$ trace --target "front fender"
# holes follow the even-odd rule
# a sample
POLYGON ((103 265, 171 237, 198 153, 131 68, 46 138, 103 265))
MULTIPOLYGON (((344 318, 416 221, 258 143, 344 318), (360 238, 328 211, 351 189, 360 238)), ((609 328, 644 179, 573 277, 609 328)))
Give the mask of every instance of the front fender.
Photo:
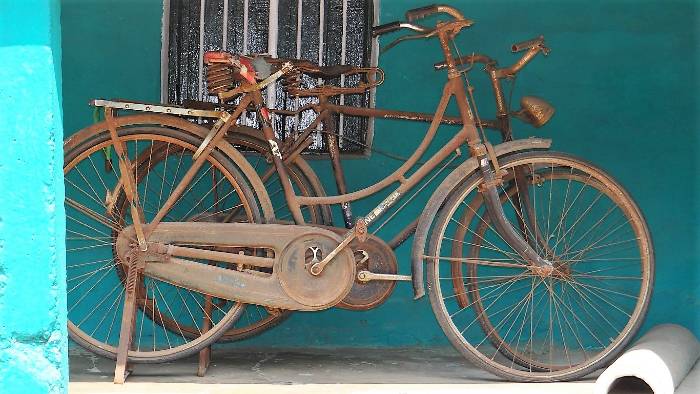
MULTIPOLYGON (((415 299, 425 296, 423 264, 423 259, 427 237, 433 221, 436 217, 438 212, 454 188, 478 170, 477 158, 471 157, 455 169, 447 176, 433 193, 419 219, 414 236, 411 257, 412 279, 415 299)), ((517 152, 547 149, 551 146, 551 139, 529 138, 502 143, 494 147, 495 154, 499 158, 517 152)))

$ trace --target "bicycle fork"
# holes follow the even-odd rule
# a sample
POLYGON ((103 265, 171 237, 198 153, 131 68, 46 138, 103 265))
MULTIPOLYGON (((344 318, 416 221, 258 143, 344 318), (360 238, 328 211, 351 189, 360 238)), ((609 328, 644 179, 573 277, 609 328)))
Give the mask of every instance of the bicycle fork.
MULTIPOLYGON (((496 174, 489 158, 487 146, 477 133, 478 118, 472 110, 467 94, 468 93, 476 112, 476 107, 472 93, 472 88, 467 79, 467 87, 461 83, 461 74, 457 70, 445 35, 439 35, 440 40, 448 66, 448 86, 452 89, 452 93, 455 97, 463 123, 468 131, 466 141, 472 155, 477 158, 480 173, 482 174, 483 180, 479 187, 479 191, 484 199, 486 207, 486 213, 491 219, 495 229, 507 244, 536 269, 540 274, 549 275, 553 270, 553 264, 540 256, 518 232, 508 220, 502 207, 498 191, 496 187, 501 184, 501 174, 496 174)), ((493 154, 494 165, 497 165, 497 157, 493 154)))
POLYGON ((496 231, 504 240, 507 244, 529 263, 533 264, 540 273, 547 275, 553 271, 553 266, 552 262, 540 256, 518 232, 508 220, 503 209, 497 188, 501 181, 499 174, 495 174, 494 170, 487 155, 483 154, 478 156, 479 170, 483 177, 483 181, 479 188, 486 205, 486 211, 494 226, 496 231))

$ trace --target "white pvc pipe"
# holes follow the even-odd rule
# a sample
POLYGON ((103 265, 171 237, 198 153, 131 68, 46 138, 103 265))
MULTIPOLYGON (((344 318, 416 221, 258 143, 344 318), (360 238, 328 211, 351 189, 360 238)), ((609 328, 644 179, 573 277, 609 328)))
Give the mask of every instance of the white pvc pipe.
POLYGON ((672 324, 663 324, 655 327, 646 334, 630 349, 626 352, 604 371, 596 381, 595 394, 608 394, 630 392, 628 387, 621 383, 628 379, 638 379, 647 384, 654 394, 673 394, 676 387, 678 387, 696 362, 700 356, 700 343, 690 331, 678 325, 672 324))
POLYGON ((249 0, 244 0, 243 9, 243 54, 248 54, 248 45, 249 41, 248 36, 249 23, 248 19, 249 15, 249 0))
POLYGON ((676 390, 676 394, 697 394, 700 390, 700 361, 697 361, 694 366, 689 373, 683 380, 676 390))
POLYGON ((170 13, 170 0, 164 0, 163 3, 162 30, 161 37, 162 41, 161 48, 161 76, 160 93, 161 103, 165 104, 168 103, 168 91, 169 69, 169 43, 170 39, 169 35, 170 13))

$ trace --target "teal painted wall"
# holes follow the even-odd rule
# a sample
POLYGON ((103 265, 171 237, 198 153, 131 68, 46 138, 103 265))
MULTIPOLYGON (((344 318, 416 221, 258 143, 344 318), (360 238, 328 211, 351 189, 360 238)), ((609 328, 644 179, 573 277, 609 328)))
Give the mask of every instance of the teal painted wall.
POLYGON ((68 376, 65 289, 65 215, 63 207, 62 146, 63 131, 60 96, 61 92, 60 7, 58 1, 42 0, 19 2, 1 0, 0 5, 0 148, 0 278, 0 393, 66 393, 68 376))
MULTIPOLYGON (((506 65, 517 57, 509 53, 510 44, 544 33, 552 52, 549 57, 535 59, 518 78, 514 99, 527 94, 542 96, 557 106, 557 114, 545 128, 537 130, 517 123, 514 131, 518 137, 536 136, 553 137, 555 149, 580 155, 604 167, 629 189, 647 217, 655 243, 657 255, 657 283, 645 329, 664 321, 684 324, 700 336, 698 265, 698 160, 698 101, 693 95, 698 85, 698 4, 692 1, 595 1, 455 0, 443 2, 457 6, 477 23, 456 40, 463 54, 474 51, 487 53, 506 65)), ((92 121, 88 100, 94 97, 127 97, 137 100, 159 100, 160 23, 161 2, 95 2, 64 0, 62 21, 64 46, 65 120, 67 135, 92 121)), ((296 313, 280 327, 237 346, 387 346, 448 345, 436 323, 427 299, 413 301, 410 285, 401 283, 386 304, 369 312, 334 310, 317 313, 296 313)), ((402 44, 379 58, 388 78, 378 91, 377 104, 382 107, 431 111, 436 107, 444 74, 432 71, 432 64, 442 58, 437 42, 421 40, 402 44)), ((405 155, 418 145, 426 126, 402 122, 376 121, 375 147, 405 155)), ((363 187, 399 166, 398 162, 376 155, 366 161, 351 159, 345 161, 351 188, 363 187)), ((427 4, 423 1, 381 0, 381 23, 402 18, 404 10, 427 4)), ((483 73, 471 73, 483 116, 494 113, 483 73)), ((424 192, 390 227, 399 228, 418 213, 429 194, 424 192)), ((366 212, 385 195, 381 195, 355 204, 355 212, 366 212)), ((327 184, 332 185, 329 167, 321 161, 312 163, 327 184)), ((397 251, 401 270, 408 273, 408 243, 397 251)), ((452 135, 449 127, 440 132, 434 147, 452 135)))
POLYGON ((63 44, 64 111, 66 136, 79 129, 93 123, 93 108, 87 105, 89 100, 95 98, 137 98, 141 100, 156 101, 160 99, 160 53, 162 0, 114 0, 104 1, 82 0, 61 0, 62 12, 61 16, 63 44))

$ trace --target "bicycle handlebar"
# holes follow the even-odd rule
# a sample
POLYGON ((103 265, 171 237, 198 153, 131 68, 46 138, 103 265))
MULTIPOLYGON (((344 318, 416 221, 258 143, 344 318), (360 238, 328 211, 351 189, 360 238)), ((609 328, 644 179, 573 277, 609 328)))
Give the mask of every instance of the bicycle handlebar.
POLYGON ((401 29, 401 22, 397 21, 392 22, 388 23, 382 25, 376 26, 372 28, 372 36, 375 37, 385 34, 393 32, 398 30, 401 29))
MULTIPOLYGON (((551 51, 545 44, 544 37, 541 35, 536 38, 511 45, 511 50, 515 53, 523 51, 528 51, 515 63, 507 68, 496 69, 497 62, 493 59, 487 56, 479 54, 474 54, 463 56, 454 60, 455 65, 459 65, 477 63, 481 63, 493 68, 499 77, 511 76, 518 72, 541 51, 545 56, 551 51)), ((443 61, 434 64, 435 70, 441 70, 447 68, 447 62, 443 61)))
POLYGON ((540 46, 544 46, 544 37, 541 35, 538 37, 518 43, 512 45, 511 50, 515 53, 534 48, 540 46))
POLYGON ((403 29, 407 29, 415 31, 419 33, 424 34, 432 33, 435 30, 423 26, 411 23, 402 22, 398 21, 387 23, 382 25, 376 26, 372 28, 372 36, 375 37, 403 29))
POLYGON ((431 5, 410 10, 405 13, 407 22, 396 21, 373 27, 372 32, 373 37, 393 32, 404 28, 412 30, 425 35, 431 35, 436 29, 430 28, 413 23, 415 20, 422 19, 434 14, 439 13, 448 14, 457 21, 461 21, 466 22, 467 27, 474 22, 465 18, 461 12, 453 7, 445 5, 431 5))
POLYGON ((453 7, 445 5, 439 5, 433 4, 433 5, 416 8, 408 11, 405 14, 407 21, 412 22, 416 20, 425 18, 431 15, 438 13, 443 13, 447 14, 451 16, 457 20, 461 20, 465 19, 462 13, 453 7))
POLYGON ((385 46, 382 50, 382 53, 405 40, 423 38, 428 38, 441 33, 453 36, 457 34, 462 28, 471 26, 473 21, 465 18, 460 11, 452 7, 444 5, 433 5, 424 7, 413 9, 406 12, 406 16, 407 22, 396 21, 373 27, 372 32, 373 37, 397 31, 401 29, 407 29, 415 31, 420 34, 407 35, 397 39, 385 46), (445 23, 439 22, 435 27, 431 28, 416 24, 411 22, 437 13, 443 13, 451 16, 455 20, 445 23))

